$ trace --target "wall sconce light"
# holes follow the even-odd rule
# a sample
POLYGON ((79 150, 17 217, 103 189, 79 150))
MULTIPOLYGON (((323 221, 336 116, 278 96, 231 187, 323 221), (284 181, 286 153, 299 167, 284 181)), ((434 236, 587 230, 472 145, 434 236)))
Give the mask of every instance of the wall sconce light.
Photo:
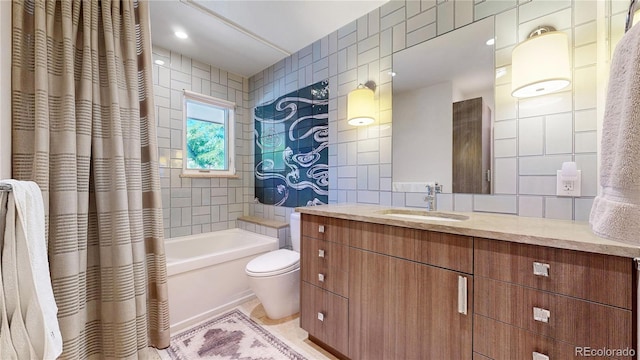
POLYGON ((544 95, 563 89, 571 83, 568 36, 564 33, 558 32, 553 27, 543 26, 533 31, 526 40, 515 47, 512 53, 512 96, 520 98, 544 95))
POLYGON ((372 124, 375 119, 375 110, 374 93, 376 86, 375 82, 371 81, 367 81, 364 85, 360 84, 357 89, 351 91, 347 96, 347 114, 348 124, 354 126, 362 126, 372 124))

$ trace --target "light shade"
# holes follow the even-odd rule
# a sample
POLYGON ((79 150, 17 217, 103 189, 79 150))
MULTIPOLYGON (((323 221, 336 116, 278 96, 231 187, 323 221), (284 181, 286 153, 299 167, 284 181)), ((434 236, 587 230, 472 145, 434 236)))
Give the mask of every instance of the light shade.
POLYGON ((571 83, 568 38, 565 33, 553 31, 534 36, 516 46, 512 53, 512 97, 528 97, 548 94, 563 89, 571 83))
POLYGON ((347 97, 347 117, 349 125, 358 126, 368 125, 374 122, 375 119, 374 114, 375 110, 374 95, 374 91, 367 87, 361 86, 349 93, 347 97))

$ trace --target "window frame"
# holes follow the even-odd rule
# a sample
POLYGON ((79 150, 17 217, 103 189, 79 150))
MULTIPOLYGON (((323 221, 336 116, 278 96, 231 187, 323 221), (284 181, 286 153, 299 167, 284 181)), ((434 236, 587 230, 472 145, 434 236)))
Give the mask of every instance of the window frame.
POLYGON ((235 110, 236 104, 232 102, 209 96, 184 89, 183 92, 183 114, 182 118, 183 124, 182 143, 183 141, 182 170, 181 177, 223 177, 236 178, 235 157, 235 110), (227 155, 227 170, 203 169, 187 169, 188 160, 187 139, 187 101, 193 101, 225 109, 227 113, 225 121, 225 151, 227 155))

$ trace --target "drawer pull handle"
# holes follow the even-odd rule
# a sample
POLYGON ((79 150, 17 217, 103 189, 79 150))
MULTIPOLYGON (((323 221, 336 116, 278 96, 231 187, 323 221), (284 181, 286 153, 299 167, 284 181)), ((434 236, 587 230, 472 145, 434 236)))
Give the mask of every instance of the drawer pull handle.
POLYGON ((325 314, 321 312, 318 312, 317 315, 317 319, 322 322, 324 321, 325 314))
POLYGON ((458 313, 466 315, 467 313, 467 278, 463 276, 458 276, 458 313))
POLYGON ((325 250, 321 249, 319 250, 318 251, 318 257, 321 258, 325 258, 325 250))
POLYGON ((539 276, 548 277, 549 275, 550 265, 548 264, 537 262, 533 262, 533 274, 537 276, 539 276))
POLYGON ((535 360, 547 360, 551 359, 547 355, 540 353, 534 351, 532 354, 532 359, 535 360))
POLYGON ((324 282, 325 280, 325 275, 321 273, 319 273, 318 276, 318 281, 320 282, 324 282))
POLYGON ((318 227, 318 231, 319 233, 323 233, 325 232, 325 228, 324 225, 319 225, 318 227))
POLYGON ((535 307, 533 307, 533 314, 534 320, 539 322, 548 323, 549 321, 550 315, 550 311, 546 309, 535 307))

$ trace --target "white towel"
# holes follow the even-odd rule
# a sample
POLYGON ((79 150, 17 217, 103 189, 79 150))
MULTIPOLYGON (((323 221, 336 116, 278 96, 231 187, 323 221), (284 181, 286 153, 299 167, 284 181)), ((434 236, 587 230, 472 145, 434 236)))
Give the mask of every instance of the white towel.
MULTIPOLYGON (((7 224, 7 231, 11 225, 15 225, 15 231, 14 236, 16 256, 15 260, 18 273, 17 283, 21 313, 30 342, 38 358, 47 359, 55 359, 62 353, 62 339, 57 318, 57 307, 53 294, 50 276, 46 245, 44 219, 44 209, 41 191, 35 183, 11 180, 5 180, 0 182, 12 185, 9 202, 15 201, 16 218, 14 224, 7 224)), ((5 232, 5 249, 8 240, 5 232)))
POLYGON ((622 38, 618 44, 613 55, 605 109, 601 147, 601 161, 600 174, 601 192, 595 199, 591 210, 590 221, 593 232, 599 236, 635 245, 640 245, 640 183, 640 26, 633 26, 622 38))
MULTIPOLYGON (((2 264, 0 261, 0 359, 18 360, 18 356, 13 344, 11 337, 11 332, 9 326, 9 317, 6 306, 5 301, 3 278, 2 268, 2 264)), ((0 252, 1 254, 4 242, 3 239, 5 231, 5 217, 9 214, 4 213, 8 202, 8 194, 4 192, 0 194, 0 252)))
POLYGON ((10 340, 15 351, 18 359, 34 359, 38 358, 30 340, 30 337, 25 325, 23 308, 20 295, 19 276, 20 272, 25 270, 18 265, 17 254, 15 225, 17 221, 16 216, 16 207, 14 198, 10 193, 8 201, 4 239, 2 254, 2 270, 6 312, 9 319, 10 340))

